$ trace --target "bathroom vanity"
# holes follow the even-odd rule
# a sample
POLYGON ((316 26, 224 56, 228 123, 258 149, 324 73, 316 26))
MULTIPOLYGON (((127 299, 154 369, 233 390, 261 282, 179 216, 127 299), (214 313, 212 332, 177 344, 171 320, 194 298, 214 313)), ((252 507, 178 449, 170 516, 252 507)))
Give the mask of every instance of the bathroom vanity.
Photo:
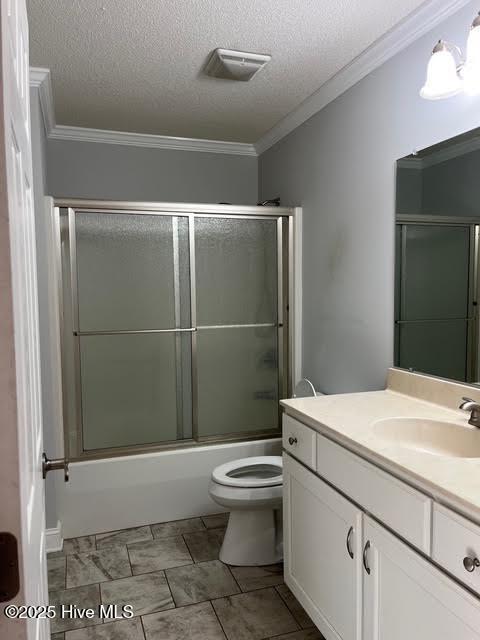
POLYGON ((469 414, 457 409, 465 394, 480 402, 480 389, 392 368, 386 391, 283 400, 284 498, 284 545, 286 582, 327 640, 472 640, 480 637, 480 430, 468 425, 469 414))

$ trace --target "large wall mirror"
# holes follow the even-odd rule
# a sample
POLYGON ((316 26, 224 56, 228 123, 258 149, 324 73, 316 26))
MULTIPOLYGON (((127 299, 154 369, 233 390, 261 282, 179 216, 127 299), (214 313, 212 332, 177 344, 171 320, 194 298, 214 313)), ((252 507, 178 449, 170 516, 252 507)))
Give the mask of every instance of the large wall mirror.
POLYGON ((479 287, 480 170, 480 128, 401 159, 397 163, 396 209, 395 320, 395 366, 475 384, 480 384, 478 291, 479 287))

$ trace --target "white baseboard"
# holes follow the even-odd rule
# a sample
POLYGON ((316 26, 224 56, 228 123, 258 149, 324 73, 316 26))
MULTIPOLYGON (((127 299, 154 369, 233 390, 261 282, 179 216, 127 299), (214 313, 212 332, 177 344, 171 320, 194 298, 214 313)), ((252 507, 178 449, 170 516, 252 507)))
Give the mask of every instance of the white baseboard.
POLYGON ((61 522, 59 520, 56 527, 52 528, 46 530, 46 549, 47 553, 57 551, 61 551, 63 547, 62 526, 61 522))

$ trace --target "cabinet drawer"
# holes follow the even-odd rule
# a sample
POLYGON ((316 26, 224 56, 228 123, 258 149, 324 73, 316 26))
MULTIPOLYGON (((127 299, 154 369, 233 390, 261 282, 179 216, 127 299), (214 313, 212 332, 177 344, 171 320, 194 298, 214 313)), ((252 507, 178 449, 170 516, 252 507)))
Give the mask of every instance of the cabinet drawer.
POLYGON ((480 559, 480 527, 441 505, 435 504, 433 511, 433 541, 432 556, 435 561, 449 572, 475 591, 480 594, 480 567, 476 567, 472 572, 466 570, 463 563, 465 558, 480 559))
POLYGON ((292 455, 310 468, 316 470, 316 432, 312 429, 303 424, 286 414, 283 414, 283 448, 292 455))
POLYGON ((431 524, 431 501, 428 497, 341 446, 317 433, 317 473, 339 489, 355 502, 396 532, 400 536, 420 549, 426 554, 430 554, 431 524))

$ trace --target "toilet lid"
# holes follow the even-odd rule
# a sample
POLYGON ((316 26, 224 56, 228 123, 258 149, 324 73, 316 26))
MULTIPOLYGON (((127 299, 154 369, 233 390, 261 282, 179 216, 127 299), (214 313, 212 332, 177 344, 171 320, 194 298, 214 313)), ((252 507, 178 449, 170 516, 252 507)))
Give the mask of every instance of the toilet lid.
POLYGON ((283 480, 282 475, 282 456, 263 456, 261 457, 253 457, 241 459, 226 463, 214 469, 212 474, 212 478, 215 482, 227 486, 249 488, 274 486, 282 484, 283 480))

